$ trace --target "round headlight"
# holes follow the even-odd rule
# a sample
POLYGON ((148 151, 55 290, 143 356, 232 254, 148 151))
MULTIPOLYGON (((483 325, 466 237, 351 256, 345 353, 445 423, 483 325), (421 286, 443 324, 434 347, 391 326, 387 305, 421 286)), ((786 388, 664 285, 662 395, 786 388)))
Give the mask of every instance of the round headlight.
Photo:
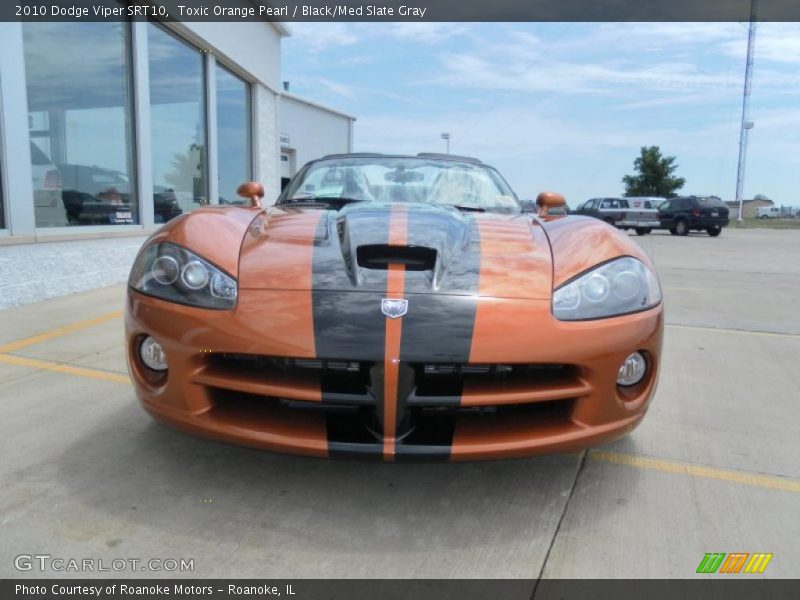
POLYGON ((627 357, 621 365, 618 372, 617 383, 622 386, 631 386, 640 382, 643 378, 647 369, 647 363, 645 358, 640 352, 634 352, 627 357))
POLYGON ((618 298, 625 300, 629 300, 635 297, 638 293, 640 289, 640 278, 630 271, 623 271, 614 277, 612 286, 613 294, 618 298))
POLYGON ((599 273, 595 273, 587 278, 582 287, 583 294, 589 302, 597 303, 602 301, 609 295, 609 282, 607 278, 599 273))
POLYGON ((142 341, 140 345, 139 351, 142 362, 149 368, 155 371, 166 371, 168 367, 166 353, 160 343, 151 336, 147 336, 142 341))
POLYGON ((203 264, 200 261, 194 260, 185 265, 181 273, 181 278, 184 284, 189 288, 193 290, 198 290, 203 288, 208 283, 209 277, 208 272, 203 264))
POLYGON ((161 256, 154 260, 151 270, 153 279, 160 284, 165 285, 170 285, 177 281, 180 274, 180 268, 176 259, 171 256, 161 256))

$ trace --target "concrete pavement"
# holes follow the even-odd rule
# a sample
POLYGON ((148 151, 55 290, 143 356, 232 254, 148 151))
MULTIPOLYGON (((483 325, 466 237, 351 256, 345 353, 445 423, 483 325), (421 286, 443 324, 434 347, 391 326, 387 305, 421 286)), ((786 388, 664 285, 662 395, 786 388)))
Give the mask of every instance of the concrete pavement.
MULTIPOLYGON (((126 381, 120 314, 125 288, 120 285, 0 312, 0 577, 40 576, 37 571, 17 572, 12 561, 19 554, 45 553, 64 558, 194 558, 193 573, 120 572, 119 576, 291 577, 692 577, 705 552, 773 552, 765 577, 794 577, 800 554, 800 400, 796 385, 800 355, 800 231, 725 230, 719 239, 696 234, 683 239, 661 232, 637 239, 656 261, 664 287, 668 322, 661 382, 649 415, 632 436, 582 455, 560 455, 513 461, 465 464, 382 464, 314 460, 264 453, 192 438, 153 423, 138 406, 126 381)), ((50 573, 45 575, 83 576, 87 573, 50 573)))

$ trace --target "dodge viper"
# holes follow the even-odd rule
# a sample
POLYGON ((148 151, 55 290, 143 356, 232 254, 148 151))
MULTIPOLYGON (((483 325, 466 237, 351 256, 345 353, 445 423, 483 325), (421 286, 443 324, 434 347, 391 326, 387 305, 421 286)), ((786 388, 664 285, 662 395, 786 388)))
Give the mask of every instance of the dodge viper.
POLYGON ((263 185, 247 182, 238 189, 246 204, 203 207, 173 219, 150 237, 134 262, 129 281, 125 320, 129 368, 139 401, 153 417, 193 434, 257 448, 324 457, 361 457, 389 461, 423 459, 462 460, 517 457, 546 452, 573 451, 619 438, 642 420, 658 381, 663 329, 662 295, 656 271, 645 253, 628 236, 603 222, 586 217, 549 215, 550 210, 565 205, 561 195, 545 192, 537 197, 538 215, 522 209, 513 191, 496 170, 473 158, 431 154, 416 155, 344 154, 317 159, 302 167, 271 207, 262 207, 263 185))

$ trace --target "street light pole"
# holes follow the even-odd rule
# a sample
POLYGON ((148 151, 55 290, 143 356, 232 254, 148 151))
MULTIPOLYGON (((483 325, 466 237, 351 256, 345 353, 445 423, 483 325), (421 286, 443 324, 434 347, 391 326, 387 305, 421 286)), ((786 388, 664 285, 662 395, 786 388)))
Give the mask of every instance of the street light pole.
POLYGON ((441 133, 441 138, 446 141, 446 153, 450 155, 450 133, 441 133))
POLYGON ((757 0, 751 0, 751 7, 745 75, 742 106, 742 114, 740 131, 739 154, 737 172, 736 201, 739 205, 738 216, 738 221, 743 221, 743 188, 745 171, 748 131, 754 126, 753 121, 748 119, 748 112, 751 87, 755 37, 757 0))

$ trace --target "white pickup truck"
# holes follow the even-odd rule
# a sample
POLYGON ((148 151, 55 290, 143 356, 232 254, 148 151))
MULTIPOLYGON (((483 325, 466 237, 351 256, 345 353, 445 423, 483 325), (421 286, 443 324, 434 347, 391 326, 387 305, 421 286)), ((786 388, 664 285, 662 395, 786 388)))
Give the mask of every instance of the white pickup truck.
POLYGON ((572 214, 581 214, 598 218, 623 230, 634 229, 638 235, 646 235, 659 226, 657 203, 663 199, 636 197, 628 198, 596 198, 586 201, 575 210, 572 214))

